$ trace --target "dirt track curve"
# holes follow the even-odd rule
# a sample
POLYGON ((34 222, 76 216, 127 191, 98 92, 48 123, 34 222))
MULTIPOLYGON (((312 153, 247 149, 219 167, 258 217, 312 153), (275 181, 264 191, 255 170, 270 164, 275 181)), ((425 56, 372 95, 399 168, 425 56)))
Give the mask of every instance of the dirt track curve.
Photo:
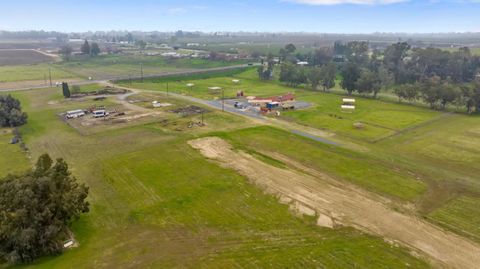
POLYGON ((318 224, 324 226, 333 226, 337 223, 355 227, 372 234, 378 235, 425 254, 432 259, 436 265, 452 268, 479 268, 480 262, 480 246, 468 240, 454 234, 445 231, 432 224, 413 216, 394 211, 386 205, 384 200, 355 187, 339 185, 337 181, 317 171, 305 168, 284 156, 274 155, 296 169, 274 167, 259 160, 246 153, 234 151, 226 141, 216 137, 209 137, 188 141, 192 147, 199 150, 206 157, 214 160, 222 166, 233 169, 245 176, 269 193, 280 196, 283 201, 291 201, 295 208, 307 214, 315 214, 319 215, 318 224))

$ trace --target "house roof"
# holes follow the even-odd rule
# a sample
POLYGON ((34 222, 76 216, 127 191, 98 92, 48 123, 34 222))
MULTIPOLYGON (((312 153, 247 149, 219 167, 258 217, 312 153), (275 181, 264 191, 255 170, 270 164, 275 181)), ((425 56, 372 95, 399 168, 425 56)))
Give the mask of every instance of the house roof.
POLYGON ((256 97, 254 100, 259 101, 265 101, 278 102, 294 100, 295 99, 295 95, 291 93, 290 93, 280 96, 267 97, 267 98, 256 97))

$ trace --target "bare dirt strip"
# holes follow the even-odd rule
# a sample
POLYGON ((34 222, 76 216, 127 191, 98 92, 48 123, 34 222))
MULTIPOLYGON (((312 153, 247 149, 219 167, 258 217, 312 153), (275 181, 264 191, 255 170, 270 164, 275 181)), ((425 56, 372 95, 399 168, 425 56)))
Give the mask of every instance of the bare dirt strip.
POLYGON ((402 213, 392 210, 385 200, 360 189, 348 185, 344 186, 328 176, 313 170, 304 169, 298 164, 283 156, 282 160, 292 168, 279 168, 265 163, 244 152, 233 150, 230 144, 217 137, 208 137, 189 141, 190 145, 201 152, 204 156, 215 161, 224 167, 233 169, 245 176, 255 184, 260 186, 268 193, 279 196, 281 201, 289 203, 297 210, 305 214, 318 216, 318 224, 322 226, 333 227, 340 224, 351 226, 372 234, 382 236, 388 241, 406 246, 413 250, 427 255, 436 266, 452 268, 480 268, 480 246, 468 240, 439 228, 434 225, 407 213, 402 213))

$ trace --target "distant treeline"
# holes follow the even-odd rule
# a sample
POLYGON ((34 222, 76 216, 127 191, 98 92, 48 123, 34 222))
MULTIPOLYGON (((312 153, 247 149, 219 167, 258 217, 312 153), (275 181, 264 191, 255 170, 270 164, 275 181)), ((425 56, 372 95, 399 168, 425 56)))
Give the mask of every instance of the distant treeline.
POLYGON ((325 33, 301 33, 249 32, 210 32, 190 31, 180 30, 167 32, 157 31, 93 31, 83 32, 62 32, 44 31, 0 31, 0 38, 27 38, 31 39, 40 38, 56 38, 63 39, 67 38, 111 41, 112 40, 124 41, 133 40, 142 40, 155 43, 160 42, 169 43, 174 38, 172 43, 187 43, 191 42, 209 44, 232 44, 238 43, 255 45, 256 44, 270 45, 292 43, 296 44, 300 47, 319 47, 325 45, 331 45, 336 41, 348 42, 353 41, 365 41, 369 43, 371 47, 384 47, 389 44, 395 43, 399 41, 403 41, 417 47, 426 47, 430 46, 443 47, 473 45, 480 45, 480 33, 426 33, 422 34, 396 33, 347 34, 325 33))
POLYGON ((69 34, 59 32, 51 31, 46 31, 40 30, 42 31, 0 31, 0 38, 4 38, 5 39, 9 38, 12 39, 35 39, 56 38, 67 38, 69 34))
MULTIPOLYGON (((407 42, 400 42, 390 45, 384 50, 371 50, 367 42, 352 41, 347 43, 335 42, 334 46, 321 48, 307 54, 295 53, 295 45, 289 44, 279 51, 282 61, 279 80, 293 86, 304 84, 310 84, 314 90, 321 84, 324 90, 333 87, 336 74, 330 71, 335 64, 341 79, 340 85, 349 94, 356 92, 363 95, 370 94, 376 97, 379 92, 391 90, 402 100, 410 101, 421 100, 435 109, 444 109, 449 105, 454 105, 458 108, 465 107, 467 112, 480 112, 480 57, 472 55, 468 47, 464 47, 452 52, 435 48, 412 48, 407 42)), ((259 73, 261 79, 266 78, 259 73)))

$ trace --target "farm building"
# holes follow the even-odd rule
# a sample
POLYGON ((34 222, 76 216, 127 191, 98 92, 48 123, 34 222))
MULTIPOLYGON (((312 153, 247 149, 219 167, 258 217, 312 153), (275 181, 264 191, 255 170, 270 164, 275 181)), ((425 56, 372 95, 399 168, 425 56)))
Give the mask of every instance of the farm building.
POLYGON ((248 102, 253 105, 265 107, 269 109, 281 108, 288 109, 289 109, 294 107, 293 103, 295 100, 295 95, 291 93, 288 93, 288 94, 280 96, 276 96, 264 98, 257 97, 249 99, 248 102))
POLYGON ((253 105, 260 105, 275 102, 282 103, 284 102, 295 101, 295 95, 291 93, 288 93, 288 94, 280 96, 276 96, 264 98, 260 97, 251 98, 247 101, 253 105))

